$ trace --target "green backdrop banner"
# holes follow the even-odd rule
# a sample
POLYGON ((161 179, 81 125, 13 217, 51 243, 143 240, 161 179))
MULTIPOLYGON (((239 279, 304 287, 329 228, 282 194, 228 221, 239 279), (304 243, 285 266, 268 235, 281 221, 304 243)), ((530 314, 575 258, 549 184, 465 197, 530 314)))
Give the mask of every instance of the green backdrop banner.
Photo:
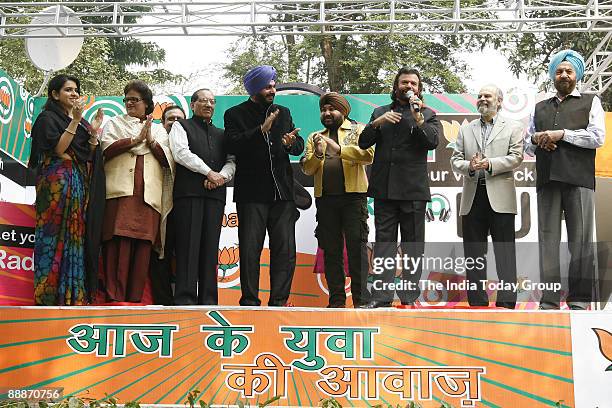
POLYGON ((25 165, 29 156, 30 150, 30 133, 32 126, 35 102, 35 98, 31 95, 19 84, 4 72, 0 70, 0 148, 5 155, 25 165))

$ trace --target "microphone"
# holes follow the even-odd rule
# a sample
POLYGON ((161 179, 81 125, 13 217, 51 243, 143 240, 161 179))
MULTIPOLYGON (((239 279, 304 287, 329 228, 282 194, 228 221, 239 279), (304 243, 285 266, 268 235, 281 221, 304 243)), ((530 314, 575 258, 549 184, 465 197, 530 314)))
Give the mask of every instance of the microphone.
MULTIPOLYGON (((414 111, 418 113, 419 111, 420 113, 420 106, 416 103, 412 103, 411 106, 414 111)), ((405 95, 408 100, 415 95, 413 91, 412 90, 408 90, 405 95)))

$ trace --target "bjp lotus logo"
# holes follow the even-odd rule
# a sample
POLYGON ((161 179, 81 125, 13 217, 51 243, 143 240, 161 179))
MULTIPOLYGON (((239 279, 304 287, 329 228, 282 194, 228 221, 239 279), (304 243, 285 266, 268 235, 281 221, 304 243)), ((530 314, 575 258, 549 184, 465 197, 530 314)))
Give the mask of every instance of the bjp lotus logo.
POLYGON ((454 120, 450 122, 443 120, 440 121, 443 128, 443 132, 444 136, 449 143, 446 147, 452 149, 454 148, 455 143, 457 139, 460 128, 463 124, 467 123, 467 120, 463 119, 465 120, 461 123, 454 120))
POLYGON ((218 269, 222 271, 222 276, 217 280, 220 282, 225 282, 226 278, 227 271, 237 267, 239 262, 239 247, 238 246, 234 247, 225 247, 218 251, 218 269))
POLYGON ((15 107, 15 96, 12 83, 7 77, 0 77, 0 123, 7 125, 11 121, 15 107))
POLYGON ((25 121, 24 125, 24 129, 25 137, 28 138, 31 136, 32 123, 31 119, 27 118, 25 121))
MULTIPOLYGON (((594 328, 592 330, 596 333, 599 343, 599 348, 603 356, 611 362, 612 362, 612 334, 604 329, 594 328)), ((605 371, 612 371, 612 364, 607 367, 605 371)))
POLYGON ((155 103, 154 109, 152 113, 152 116, 153 120, 160 120, 161 122, 163 112, 167 106, 173 105, 172 103, 164 102, 162 103, 155 103))

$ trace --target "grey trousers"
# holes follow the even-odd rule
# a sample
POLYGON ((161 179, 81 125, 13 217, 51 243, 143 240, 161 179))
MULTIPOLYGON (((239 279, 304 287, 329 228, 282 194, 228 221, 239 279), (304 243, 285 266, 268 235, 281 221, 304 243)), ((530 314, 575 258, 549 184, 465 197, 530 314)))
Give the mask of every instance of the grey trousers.
MULTIPOLYGON (((541 188, 537 193, 539 253, 541 279, 543 283, 560 283, 560 248, 562 215, 565 216, 570 257, 568 280, 568 293, 566 301, 569 305, 583 305, 592 301, 592 295, 595 263, 594 258, 593 231, 594 225, 594 191, 587 188, 559 182, 550 182, 541 188)), ((559 308, 560 300, 560 291, 543 291, 540 303, 542 308, 559 308)))

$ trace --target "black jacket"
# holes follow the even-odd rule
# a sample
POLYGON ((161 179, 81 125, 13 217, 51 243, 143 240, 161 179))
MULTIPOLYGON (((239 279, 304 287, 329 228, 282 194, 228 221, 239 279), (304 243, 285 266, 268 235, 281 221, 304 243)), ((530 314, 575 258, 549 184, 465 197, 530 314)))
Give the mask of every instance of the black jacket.
MULTIPOLYGON (((596 149, 583 148, 569 143, 561 139, 557 143, 557 149, 549 152, 538 147, 535 151, 536 155, 536 185, 538 190, 551 181, 558 181, 595 190, 595 167, 596 149)), ((584 129, 588 127, 594 95, 583 94, 579 97, 569 95, 560 103, 555 95, 538 103, 535 108, 534 121, 536 132, 550 130, 569 129, 573 130, 584 129)))
MULTIPOLYGON (((213 171, 218 172, 222 169, 226 162, 227 156, 227 145, 225 142, 224 130, 216 127, 212 124, 207 123, 200 117, 195 116, 190 119, 179 119, 178 121, 186 132, 189 148, 192 153, 204 161, 213 171)), ((203 188, 206 178, 204 175, 193 171, 177 163, 173 194, 174 199, 189 197, 204 197, 219 200, 225 203, 226 197, 226 185, 210 190, 203 188)))
POLYGON ((425 118, 425 122, 422 127, 418 127, 413 117, 409 106, 395 105, 380 106, 374 110, 369 123, 362 132, 359 138, 359 147, 365 149, 376 144, 374 159, 369 180, 368 196, 380 199, 427 201, 431 199, 429 188, 429 179, 427 171, 427 157, 428 151, 437 148, 439 137, 443 134, 442 127, 434 111, 424 106, 421 111, 425 118), (372 126, 371 122, 391 109, 402 114, 402 120, 397 124, 386 123, 376 129, 372 126))
POLYGON ((236 155, 236 171, 234 181, 234 202, 258 202, 263 203, 277 200, 294 201, 293 185, 293 173, 289 155, 300 155, 304 148, 304 140, 298 136, 292 147, 286 148, 282 145, 281 137, 295 128, 289 109, 279 105, 274 105, 267 107, 249 100, 227 110, 224 116, 224 123, 229 153, 236 155), (262 132, 260 127, 263 123, 266 116, 277 108, 280 112, 269 133, 269 141, 262 132))

